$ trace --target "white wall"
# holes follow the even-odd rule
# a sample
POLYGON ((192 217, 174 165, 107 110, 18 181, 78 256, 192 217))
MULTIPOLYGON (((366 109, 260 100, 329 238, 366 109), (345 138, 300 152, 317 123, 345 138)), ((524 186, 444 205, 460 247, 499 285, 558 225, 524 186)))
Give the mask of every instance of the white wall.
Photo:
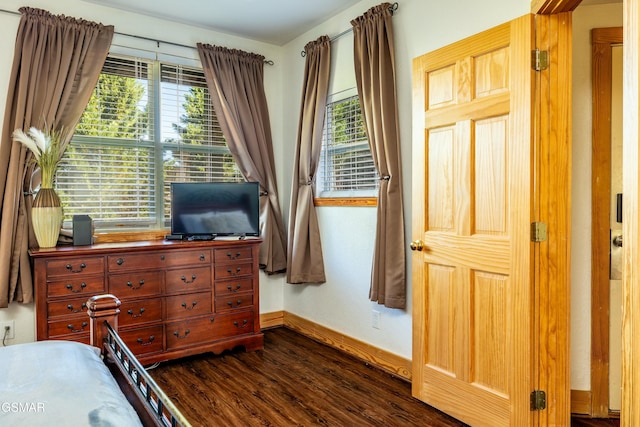
MULTIPOLYGON (((327 282, 322 285, 287 285, 282 275, 269 276, 261 275, 261 312, 266 313, 283 309, 406 358, 411 359, 411 310, 389 310, 369 301, 368 294, 376 209, 324 207, 319 209, 327 282), (381 329, 371 328, 371 313, 373 309, 381 311, 381 329)), ((115 10, 77 0, 32 0, 29 6, 114 25, 117 32, 132 34, 189 45, 202 42, 243 49, 262 54, 275 61, 274 67, 265 67, 265 82, 271 117, 279 188, 285 221, 288 216, 291 186, 291 177, 303 74, 304 60, 300 55, 306 43, 324 34, 332 36, 350 28, 350 21, 381 1, 364 0, 283 47, 273 46, 175 23, 115 10)), ((429 0, 402 0, 393 19, 395 38, 398 99, 402 155, 406 229, 407 241, 413 237, 410 227, 411 199, 411 62, 414 57, 530 12, 530 0, 459 0, 452 2, 429 0)), ((13 306, 8 309, 0 309, 0 320, 9 318, 18 320, 16 342, 34 340, 33 306, 13 306)), ((18 17, 0 13, 0 63, 11 64, 18 17)), ((118 36, 117 42, 154 51, 155 44, 118 36)), ((6 91, 9 75, 8 67, 0 67, 0 100, 6 99, 6 91)), ((1 8, 15 11, 24 4, 22 0, 3 0, 1 8)), ((193 58, 194 52, 161 44, 162 49, 193 58)), ((407 256, 407 290, 411 293, 410 263, 407 256)), ((350 35, 339 42, 348 49, 350 35)), ((0 101, 0 114, 4 112, 4 102, 0 101)))
MULTIPOLYGON (((324 285, 284 285, 284 309, 302 317, 411 360, 412 339, 410 258, 407 252, 407 288, 409 297, 407 310, 387 309, 368 300, 375 221, 375 208, 355 207, 319 207, 318 211, 327 279, 324 285), (373 309, 381 312, 380 329, 374 329, 371 324, 373 309)), ((468 0, 450 2, 415 0, 398 1, 399 7, 393 18, 396 55, 396 75, 400 124, 406 232, 407 241, 412 240, 411 223, 411 114, 412 104, 411 75, 412 59, 425 53, 529 12, 531 4, 526 0, 496 0, 480 2, 468 0)), ((351 28, 350 21, 381 2, 377 0, 363 0, 355 6, 338 15, 285 46, 285 98, 293 101, 285 104, 283 117, 297 117, 299 113, 299 102, 303 76, 304 59, 300 54, 306 43, 324 34, 331 37, 351 28)), ((293 164, 297 122, 293 120, 284 122, 284 164, 293 164)), ((340 50, 337 60, 345 60, 346 52, 352 50, 353 36, 349 34, 340 38, 332 44, 332 50, 340 50)), ((344 89, 354 78, 350 75, 334 77, 335 90, 344 89)), ((291 170, 286 170, 286 182, 291 182, 291 170)))
MULTIPOLYGON (((197 42, 201 42, 240 49, 264 55, 268 59, 273 60, 275 65, 271 66, 265 65, 265 89, 268 100, 272 125, 272 134, 275 146, 276 169, 281 170, 288 167, 283 165, 282 126, 283 97, 282 76, 284 71, 281 47, 254 41, 172 22, 113 9, 78 0, 58 0, 54 2, 47 0, 29 0, 29 7, 42 8, 54 14, 62 14, 98 22, 108 25, 114 25, 116 33, 135 35, 195 47, 197 42)), ((142 56, 153 56, 157 53, 164 55, 172 55, 176 61, 184 63, 199 63, 197 50, 163 43, 158 47, 156 43, 115 34, 112 49, 121 52, 135 52, 142 56)), ((15 38, 20 16, 0 12, 0 63, 5 65, 0 68, 0 117, 4 117, 5 104, 11 65, 13 60, 15 38)), ((12 303, 8 309, 0 309, 0 320, 16 320, 16 338, 7 342, 10 344, 35 341, 35 315, 33 304, 22 304, 12 303)), ((271 277, 261 276, 261 312, 269 312, 283 310, 283 280, 282 276, 271 277)), ((3 0, 0 9, 16 11, 25 4, 23 0, 3 0)), ((289 186, 284 184, 280 174, 278 184, 280 191, 288 191, 289 186)))
POLYGON ((573 142, 572 187, 571 293, 571 387, 575 390, 590 390, 591 312, 591 172, 592 121, 591 36, 591 28, 621 26, 623 15, 622 3, 578 7, 573 14, 573 142))

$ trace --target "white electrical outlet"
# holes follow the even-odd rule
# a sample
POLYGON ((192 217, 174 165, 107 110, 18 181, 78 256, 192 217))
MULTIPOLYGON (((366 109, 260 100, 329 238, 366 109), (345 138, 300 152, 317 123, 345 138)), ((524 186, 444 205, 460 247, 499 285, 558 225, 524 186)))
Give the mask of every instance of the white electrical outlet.
POLYGON ((13 339, 15 338, 15 325, 13 320, 8 320, 10 321, 0 321, 0 338, 13 339), (6 331, 7 326, 9 329, 8 334, 6 331))
POLYGON ((373 310, 372 313, 372 327, 376 329, 380 329, 380 317, 381 313, 379 311, 375 310, 373 310))

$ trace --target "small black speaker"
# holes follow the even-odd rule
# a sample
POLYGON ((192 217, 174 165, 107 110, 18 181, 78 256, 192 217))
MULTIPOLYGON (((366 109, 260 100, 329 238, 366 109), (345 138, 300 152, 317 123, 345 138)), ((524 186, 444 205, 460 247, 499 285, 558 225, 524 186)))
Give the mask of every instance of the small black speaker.
POLYGON ((91 218, 87 215, 73 215, 73 246, 87 245, 91 245, 93 242, 93 223, 91 218))

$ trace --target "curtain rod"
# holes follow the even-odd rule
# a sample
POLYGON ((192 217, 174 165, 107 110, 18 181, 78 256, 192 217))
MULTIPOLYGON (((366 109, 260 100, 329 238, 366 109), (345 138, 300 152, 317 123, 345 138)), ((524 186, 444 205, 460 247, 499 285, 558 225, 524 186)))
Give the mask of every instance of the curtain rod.
MULTIPOLYGON (((330 43, 349 33, 353 31, 353 27, 350 28, 346 30, 345 30, 340 33, 333 36, 329 39, 330 43)), ((398 8, 399 6, 397 1, 390 6, 388 10, 390 11, 391 15, 395 14, 394 13, 398 8)), ((306 56, 305 50, 301 51, 301 56, 304 57, 306 56)))
MULTIPOLYGON (((143 36, 135 35, 114 31, 114 34, 149 41, 155 42, 159 48, 160 43, 186 48, 197 50, 197 47, 167 41, 156 39, 151 38, 143 36)), ((20 12, 13 11, 2 9, 0 9, 0 12, 15 15, 21 16, 20 12)), ((265 59, 264 63, 268 65, 274 65, 274 61, 265 59)))

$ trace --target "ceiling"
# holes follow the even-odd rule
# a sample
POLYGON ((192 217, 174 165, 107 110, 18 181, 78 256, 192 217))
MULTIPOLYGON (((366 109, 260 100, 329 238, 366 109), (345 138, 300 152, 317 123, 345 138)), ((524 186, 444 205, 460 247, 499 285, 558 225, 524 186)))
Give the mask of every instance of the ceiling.
POLYGON ((206 0, 83 0, 87 2, 196 26, 215 31, 247 38, 275 45, 283 45, 342 11, 352 6, 361 0, 206 0))

